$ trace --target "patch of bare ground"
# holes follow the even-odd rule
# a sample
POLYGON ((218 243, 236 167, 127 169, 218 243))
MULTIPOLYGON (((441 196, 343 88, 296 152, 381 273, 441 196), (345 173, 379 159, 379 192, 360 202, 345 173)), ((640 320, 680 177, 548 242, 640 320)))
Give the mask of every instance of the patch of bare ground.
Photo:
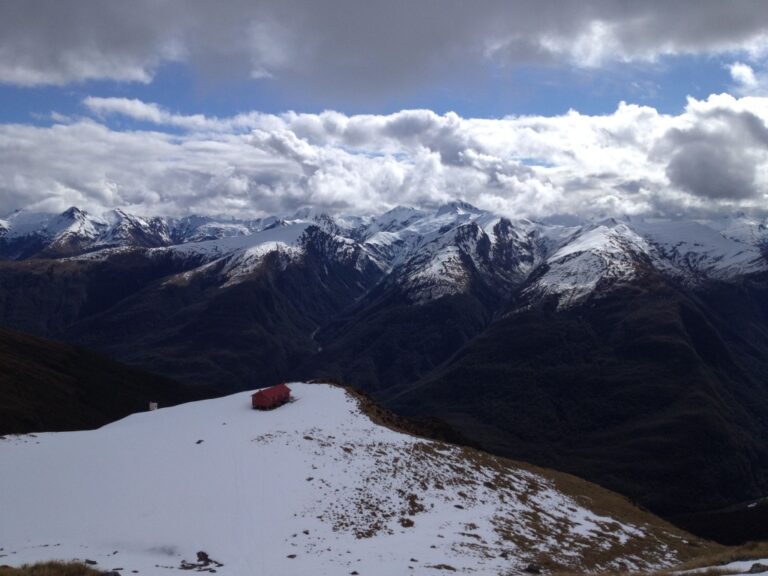
POLYGON ((101 576, 105 573, 84 564, 77 562, 69 562, 49 561, 29 565, 29 564, 16 568, 8 566, 0 566, 0 576, 101 576))
MULTIPOLYGON (((384 456, 384 446, 371 446, 364 448, 378 458, 375 476, 365 481, 385 483, 387 478, 398 474, 398 467, 408 469, 408 486, 401 486, 394 501, 367 501, 370 523, 376 530, 388 530, 389 518, 410 518, 422 512, 413 506, 421 494, 443 494, 447 504, 458 509, 492 505, 498 510, 492 520, 497 541, 484 543, 465 533, 458 547, 482 548, 473 553, 522 559, 538 566, 546 573, 630 573, 690 563, 727 554, 725 547, 694 537, 638 507, 625 497, 571 475, 492 455, 472 447, 449 444, 439 439, 443 433, 393 414, 362 393, 341 385, 372 421, 395 431, 426 439, 412 445, 409 450, 393 460, 384 456)), ((713 565, 706 560, 698 566, 713 565)))
POLYGON ((721 569, 716 567, 721 566, 734 562, 763 560, 762 564, 766 564, 764 559, 768 558, 768 542, 751 542, 740 546, 730 547, 721 547, 717 550, 709 551, 688 560, 676 567, 671 571, 664 571, 657 573, 660 575, 665 575, 673 572, 691 570, 707 567, 712 567, 712 569, 705 572, 697 572, 696 575, 719 574, 729 574, 728 570, 721 569))
POLYGON ((179 569, 182 570, 186 570, 202 572, 215 572, 215 568, 219 568, 224 566, 224 564, 211 558, 205 551, 198 551, 196 555, 196 561, 193 562, 182 560, 179 569))
MULTIPOLYGON (((681 569, 677 566, 676 568, 667 570, 645 572, 629 571, 612 571, 590 572, 590 576, 681 576, 681 569)), ((682 576, 726 576, 744 573, 744 570, 737 570, 721 568, 715 566, 696 571, 689 575, 682 576)), ((555 571, 549 576, 584 576, 584 571, 555 571)), ((749 572, 749 568, 745 571, 749 572)))
MULTIPOLYGON (((625 573, 633 571, 631 566, 607 566, 614 558, 621 557, 642 560, 650 564, 656 563, 669 565, 690 562, 703 557, 722 554, 726 548, 718 544, 701 539, 689 534, 656 516, 638 507, 627 498, 574 476, 554 470, 541 468, 526 463, 512 462, 513 464, 545 477, 552 482, 556 489, 570 495, 579 504, 602 516, 609 516, 627 524, 640 527, 646 535, 641 538, 634 538, 625 542, 613 541, 610 546, 585 548, 581 554, 582 568, 593 569, 604 567, 609 569, 608 573, 625 573), (657 552, 662 546, 667 548, 668 552, 664 557, 657 552)), ((612 532, 610 522, 605 525, 608 535, 612 532)), ((541 564, 547 566, 545 561, 542 557, 541 564)))

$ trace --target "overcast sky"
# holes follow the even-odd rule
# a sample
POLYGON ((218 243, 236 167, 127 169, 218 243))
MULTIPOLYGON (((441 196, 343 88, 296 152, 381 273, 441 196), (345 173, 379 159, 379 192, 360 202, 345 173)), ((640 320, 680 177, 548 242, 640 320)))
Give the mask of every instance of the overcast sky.
POLYGON ((457 197, 516 216, 541 217, 556 214, 693 216, 742 210, 765 214, 768 177, 768 2, 759 1, 589 1, 315 0, 247 1, 149 0, 110 3, 99 0, 0 0, 0 214, 19 208, 59 210, 74 204, 95 211, 118 206, 146 214, 214 213, 245 216, 288 211, 303 206, 354 212, 374 212, 400 204, 432 206, 457 197))

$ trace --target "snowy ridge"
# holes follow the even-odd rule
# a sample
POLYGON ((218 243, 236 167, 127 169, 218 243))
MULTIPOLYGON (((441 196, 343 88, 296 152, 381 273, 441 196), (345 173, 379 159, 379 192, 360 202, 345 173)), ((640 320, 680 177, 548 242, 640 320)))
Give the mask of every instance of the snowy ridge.
POLYGON ((474 261, 476 256, 475 250, 479 239, 484 236, 484 232, 476 226, 468 225, 461 225, 455 228, 448 224, 446 229, 442 227, 426 236, 425 242, 404 264, 398 275, 403 286, 413 302, 418 303, 433 300, 440 297, 467 291, 469 287, 469 272, 464 257, 468 257, 474 261))
POLYGON ((765 246, 768 241, 768 220, 759 218, 750 217, 744 214, 739 213, 735 215, 726 217, 716 220, 709 220, 701 222, 704 225, 718 231, 723 236, 742 243, 754 246, 765 246))
POLYGON ((106 213, 105 217, 110 225, 97 241, 96 245, 106 245, 110 246, 119 245, 159 246, 171 244, 170 231, 166 220, 158 217, 150 218, 145 218, 127 213, 118 209, 106 213))
POLYGON ((203 263, 190 270, 173 277, 166 282, 170 283, 187 282, 195 276, 216 269, 224 281, 222 286, 230 286, 243 280, 260 265, 266 255, 273 252, 280 252, 290 258, 299 256, 302 251, 299 245, 299 240, 310 225, 307 223, 295 223, 279 226, 275 226, 263 231, 243 236, 229 236, 216 240, 183 244, 165 248, 160 248, 150 251, 151 255, 156 256, 168 253, 183 259, 193 258, 203 263))
POLYGON ((281 221, 264 230, 244 236, 235 236, 202 242, 193 242, 149 251, 152 256, 170 254, 183 260, 191 259, 198 263, 197 267, 169 279, 170 283, 186 282, 198 274, 216 273, 223 281, 220 286, 227 287, 243 281, 260 266, 267 255, 277 253, 281 257, 282 266, 297 260, 307 251, 307 242, 313 242, 325 259, 341 262, 362 272, 368 263, 379 268, 379 261, 362 246, 349 238, 332 232, 338 229, 325 223, 323 227, 331 232, 324 232, 318 240, 311 229, 320 230, 317 218, 311 221, 281 221))
POLYGON ((65 255, 82 253, 106 247, 127 246, 156 246, 170 243, 170 239, 165 221, 160 218, 145 219, 117 210, 108 212, 103 216, 95 216, 73 207, 60 214, 37 213, 24 211, 18 211, 8 216, 4 241, 22 245, 26 242, 51 255, 65 255))
POLYGON ((198 255, 211 259, 215 259, 227 254, 238 252, 245 252, 251 249, 256 249, 260 246, 272 243, 276 245, 290 245, 295 244, 310 224, 306 222, 300 222, 275 226, 265 230, 246 235, 224 237, 220 239, 198 242, 191 242, 158 249, 155 251, 162 252, 168 251, 175 254, 187 256, 198 255))
POLYGON ((455 208, 456 203, 451 203, 431 213, 410 208, 398 207, 373 220, 362 233, 366 245, 371 246, 373 251, 386 254, 391 268, 402 264, 415 255, 424 247, 434 252, 434 248, 429 246, 462 225, 475 221, 481 216, 491 214, 474 208, 473 212, 455 208))
POLYGON ((664 275, 692 286, 711 280, 728 281, 745 275, 768 270, 768 265, 760 247, 726 237, 711 227, 696 222, 676 221, 652 221, 622 222, 613 219, 597 225, 584 227, 572 236, 562 241, 547 259, 539 274, 534 273, 532 282, 523 290, 523 294, 534 300, 550 295, 558 295, 558 308, 568 307, 582 301, 598 289, 608 289, 614 285, 633 280, 645 269, 653 268, 664 275))
POLYGON ((612 222, 608 225, 602 224, 588 229, 577 234, 558 249, 546 260, 546 271, 522 292, 529 296, 540 297, 553 294, 559 295, 558 306, 562 308, 572 305, 584 299, 596 289, 599 283, 609 284, 630 280, 636 276, 638 264, 642 263, 649 255, 650 248, 645 240, 624 224, 612 222))
POLYGON ((183 218, 169 220, 169 226, 174 244, 193 242, 200 242, 236 236, 246 236, 261 231, 277 224, 279 220, 276 216, 246 220, 224 219, 218 219, 210 217, 191 216, 183 218))
POLYGON ((508 283, 513 277, 520 281, 532 267, 538 250, 532 241, 534 226, 530 221, 517 221, 514 225, 509 221, 489 212, 477 209, 465 203, 450 203, 431 213, 399 208, 395 212, 404 219, 400 224, 393 220, 392 211, 387 213, 369 229, 374 233, 366 236, 364 245, 369 253, 384 262, 382 269, 392 272, 412 302, 417 304, 427 302, 443 296, 465 292, 470 289, 472 277, 478 274, 491 277, 492 282, 508 283))
POLYGON ((132 214, 120 209, 111 210, 100 216, 93 215, 74 207, 60 214, 30 212, 24 210, 16 211, 0 221, 0 237, 7 241, 34 240, 50 248, 65 245, 82 253, 116 247, 143 247, 148 248, 250 235, 276 225, 280 219, 274 217, 252 220, 219 220, 208 217, 189 217, 178 219, 155 217, 148 218, 132 214))
POLYGON ((758 246, 724 236, 712 228, 696 222, 644 222, 635 226, 654 247, 654 262, 657 268, 693 283, 702 279, 718 279, 722 280, 766 269, 766 262, 758 246))
MULTIPOLYGON (((200 272, 223 271, 223 287, 247 278, 269 252, 278 251, 292 259, 303 251, 299 237, 312 225, 327 235, 322 251, 328 257, 361 270, 372 264, 414 304, 423 304, 444 296, 471 292, 478 281, 503 300, 519 292, 531 305, 540 299, 556 297, 559 309, 578 304, 593 294, 640 278, 642 271, 652 270, 693 287, 712 281, 729 281, 768 269, 763 251, 767 247, 768 231, 764 221, 742 215, 710 221, 609 220, 572 227, 521 219, 512 220, 461 202, 450 202, 431 211, 399 206, 378 216, 332 215, 303 208, 291 215, 242 220, 189 217, 180 219, 142 218, 117 209, 97 218, 75 208, 58 215, 15 212, 0 222, 0 247, 6 258, 51 257, 73 256, 87 260, 107 259, 119 248, 145 248, 149 257, 166 254, 185 259, 200 272)), ((186 278, 197 273, 190 269, 186 278)))
POLYGON ((103 220, 89 217, 86 213, 75 208, 72 208, 62 214, 51 219, 47 226, 47 231, 53 238, 54 244, 58 242, 65 243, 71 239, 78 239, 92 240, 98 238, 106 226, 103 220))
POLYGON ((167 573, 195 561, 200 549, 219 564, 211 564, 219 574, 323 575, 356 573, 369 575, 462 573, 469 574, 521 574, 529 562, 574 570, 647 569, 671 565, 688 543, 684 535, 638 511, 632 522, 596 513, 585 504, 591 500, 559 491, 555 482, 542 474, 481 453, 403 434, 373 423, 351 395, 333 386, 291 383, 295 401, 271 412, 251 411, 249 393, 138 414, 93 431, 6 437, 0 443, 4 472, 0 477, 0 534, 5 563, 16 564, 54 558, 95 560, 100 568, 150 575, 167 573))
POLYGON ((53 241, 67 235, 75 235, 87 239, 96 239, 103 229, 107 227, 107 222, 101 218, 91 217, 85 212, 73 207, 60 214, 38 213, 22 211, 14 212, 4 220, 4 226, 7 230, 6 238, 16 238, 38 234, 53 241))

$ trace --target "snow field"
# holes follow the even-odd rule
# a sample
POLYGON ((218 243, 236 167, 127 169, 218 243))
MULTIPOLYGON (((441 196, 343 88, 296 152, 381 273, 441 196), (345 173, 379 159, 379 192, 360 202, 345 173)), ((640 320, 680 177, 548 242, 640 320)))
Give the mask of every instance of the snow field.
POLYGON ((543 477, 481 453, 409 436, 373 423, 344 390, 328 385, 291 383, 295 401, 268 413, 251 410, 249 393, 137 414, 94 431, 13 436, 0 440, 0 562, 16 565, 52 558, 94 560, 100 569, 120 569, 121 573, 168 574, 203 551, 221 564, 214 569, 221 574, 323 575, 356 573, 363 575, 463 573, 472 574, 519 573, 531 561, 574 567, 608 568, 623 564, 637 569, 672 564, 676 558, 674 547, 641 527, 593 513, 543 477))

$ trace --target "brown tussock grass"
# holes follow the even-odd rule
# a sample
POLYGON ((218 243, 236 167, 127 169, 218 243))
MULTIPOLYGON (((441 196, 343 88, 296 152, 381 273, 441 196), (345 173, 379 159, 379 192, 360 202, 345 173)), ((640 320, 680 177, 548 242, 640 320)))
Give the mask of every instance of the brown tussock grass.
POLYGON ((74 562, 68 562, 50 561, 30 565, 26 564, 20 567, 16 568, 8 566, 0 566, 0 576, 101 576, 105 573, 80 563, 74 562))
MULTIPOLYGON (((725 576, 737 572, 719 567, 738 561, 757 561, 768 558, 768 542, 751 542, 744 545, 732 547, 720 546, 718 551, 701 554, 670 569, 651 572, 606 572, 590 573, 590 576, 615 576, 619 574, 623 576, 670 576, 679 572, 700 568, 711 567, 710 569, 696 573, 696 576, 725 576)), ((584 572, 558 571, 551 576, 583 576, 584 572)))
POLYGON ((732 562, 764 559, 768 558, 768 541, 761 542, 751 542, 740 546, 730 547, 721 547, 721 549, 708 554, 702 554, 680 565, 676 570, 687 570, 709 566, 715 566, 724 565, 732 562))
MULTIPOLYGON (((446 444, 443 439, 433 435, 433 430, 392 413, 381 406, 365 394, 337 381, 317 380, 343 388, 358 403, 359 409, 374 422, 395 431, 436 441, 436 444, 417 446, 422 450, 429 452, 454 446, 462 453, 469 469, 456 471, 460 478, 472 479, 472 468, 481 467, 498 470, 497 479, 490 483, 499 483, 498 489, 503 488, 504 471, 516 468, 542 476, 552 483, 557 490, 569 495, 579 504, 599 515, 611 517, 642 528, 648 536, 644 538, 636 538, 623 545, 617 544, 606 550, 588 549, 581 551, 579 562, 580 572, 567 572, 573 568, 554 563, 545 552, 534 559, 545 571, 563 574, 583 574, 585 570, 598 575, 615 573, 630 574, 629 570, 621 572, 603 572, 601 568, 612 562, 618 552, 623 556, 642 558, 646 561, 654 561, 653 555, 648 552, 659 543, 663 543, 674 552, 683 569, 727 563, 731 557, 744 559, 727 547, 701 539, 682 530, 641 508, 627 498, 611 491, 572 475, 493 455, 475 448, 446 444)), ((509 538, 525 549, 525 542, 508 534, 509 538)), ((519 493, 518 498, 527 498, 527 493, 519 493)), ((533 518, 534 528, 539 523, 533 518)), ((759 557, 760 551, 755 551, 755 557, 759 557)), ((657 575, 671 573, 665 570, 657 575)), ((537 487, 532 485, 531 489, 534 493, 537 487)))

